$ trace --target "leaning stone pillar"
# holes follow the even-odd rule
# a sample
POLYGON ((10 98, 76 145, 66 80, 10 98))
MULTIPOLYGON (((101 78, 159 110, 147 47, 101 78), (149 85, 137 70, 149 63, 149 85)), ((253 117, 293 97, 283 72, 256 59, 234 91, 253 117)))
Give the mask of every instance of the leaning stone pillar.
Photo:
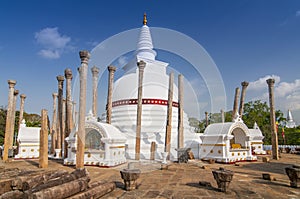
POLYGON ((13 142, 15 135, 15 123, 16 109, 16 105, 17 97, 19 93, 19 90, 15 90, 14 93, 13 102, 12 117, 11 129, 12 133, 13 136, 11 142, 10 140, 12 147, 14 143, 13 142))
MULTIPOLYGON (((58 123, 57 136, 57 149, 62 149, 62 145, 63 139, 62 141, 63 131, 63 125, 64 121, 63 116, 63 90, 64 76, 59 75, 58 77, 57 75, 58 85, 58 115, 57 119, 58 119, 57 125, 58 123)), ((61 153, 60 156, 61 158, 61 153)))
POLYGON ((98 89, 97 91, 98 87, 98 80, 99 72, 99 68, 98 68, 95 66, 94 65, 91 69, 92 74, 93 78, 93 97, 92 112, 94 117, 97 117, 97 107, 98 89))
POLYGON ((240 100, 239 114, 241 118, 242 118, 244 106, 245 95, 246 93, 246 89, 249 84, 249 83, 245 81, 241 83, 242 87, 242 92, 240 100))
MULTIPOLYGON (((73 78, 71 69, 67 69, 63 72, 65 72, 66 84, 66 95, 65 120, 66 120, 65 127, 65 138, 69 136, 71 132, 72 128, 72 103, 71 90, 72 78, 73 78)), ((68 149, 67 143, 65 140, 64 143, 64 156, 66 159, 68 151, 68 149)))
POLYGON ((106 109, 106 123, 111 124, 112 105, 112 94, 113 88, 114 74, 115 70, 116 72, 116 67, 112 66, 108 66, 109 75, 108 86, 107 104, 106 109))
POLYGON ((85 138, 85 125, 86 105, 86 97, 87 83, 87 79, 88 61, 90 57, 90 53, 87 51, 80 51, 79 53, 81 61, 81 65, 78 69, 80 77, 80 84, 79 105, 79 119, 78 124, 77 141, 76 162, 76 168, 79 169, 84 168, 84 158, 85 138))
POLYGON ((275 79, 268 79, 266 81, 268 85, 269 90, 269 94, 270 112, 271 129, 272 139, 272 153, 273 159, 277 160, 279 159, 278 148, 278 142, 276 126, 275 119, 275 106, 274 93, 274 89, 275 79))
POLYGON ((205 129, 209 124, 208 112, 205 112, 205 129))
POLYGON ((138 83, 138 98, 137 111, 137 115, 136 132, 136 138, 135 155, 135 159, 138 160, 140 159, 140 152, 141 130, 141 126, 142 108, 142 104, 143 86, 143 75, 146 64, 145 62, 141 60, 137 64, 139 70, 138 83))
POLYGON ((183 117, 184 119, 183 114, 183 94, 184 96, 183 89, 183 76, 181 73, 178 77, 178 106, 179 104, 178 109, 178 148, 183 148, 184 146, 184 136, 183 117))
POLYGON ((235 94, 233 107, 232 114, 232 121, 234 120, 238 111, 238 102, 240 93, 240 89, 238 86, 235 90, 235 94))
POLYGON ((169 76, 169 82, 168 99, 167 116, 166 136, 165 139, 165 152, 169 153, 168 154, 167 158, 169 161, 169 157, 171 145, 171 139, 172 121, 172 116, 173 92, 174 77, 174 73, 172 71, 169 76))
POLYGON ((47 168, 48 166, 48 126, 47 117, 48 113, 47 110, 43 109, 41 112, 41 116, 42 120, 40 134, 40 142, 39 159, 39 167, 42 168, 47 168))
POLYGON ((52 120, 51 137, 51 154, 54 154, 55 153, 55 149, 57 149, 57 105, 56 103, 58 94, 57 93, 53 93, 52 95, 53 99, 53 111, 52 120))
POLYGON ((20 97, 21 101, 20 102, 20 110, 19 119, 19 123, 18 127, 20 128, 20 125, 23 119, 24 110, 24 106, 26 95, 25 94, 21 94, 20 97))
POLYGON ((3 160, 3 161, 7 161, 8 159, 8 153, 9 149, 12 149, 12 143, 11 141, 13 136, 13 132, 11 131, 12 115, 13 107, 14 89, 15 84, 16 86, 16 81, 14 80, 8 80, 9 87, 8 100, 7 112, 6 121, 5 134, 4 143, 3 160))

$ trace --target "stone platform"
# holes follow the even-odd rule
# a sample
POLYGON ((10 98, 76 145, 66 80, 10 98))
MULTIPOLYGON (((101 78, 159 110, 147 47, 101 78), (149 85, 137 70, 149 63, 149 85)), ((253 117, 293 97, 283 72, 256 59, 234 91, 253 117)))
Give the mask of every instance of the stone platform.
MULTIPOLYGON (((141 198, 145 199, 150 198, 175 198, 181 199, 184 198, 189 199, 203 198, 201 199, 216 198, 273 198, 277 199, 286 198, 300 198, 300 188, 291 188, 288 176, 285 173, 284 168, 294 164, 300 164, 300 155, 290 154, 281 154, 282 158, 279 160, 272 160, 268 163, 262 161, 262 156, 259 157, 257 162, 242 162, 236 165, 220 164, 211 164, 197 160, 190 161, 186 164, 171 163, 166 170, 161 170, 161 166, 160 162, 143 161, 139 162, 135 161, 128 161, 131 167, 142 170, 137 183, 137 189, 132 191, 125 191, 123 181, 120 174, 120 170, 128 167, 128 163, 112 168, 103 168, 88 166, 87 168, 91 177, 91 181, 96 181, 100 180, 116 183, 117 187, 114 191, 101 198, 107 199, 124 198, 141 198), (227 193, 220 192, 211 171, 220 167, 234 171, 234 175, 227 193), (262 180, 262 173, 269 173, 274 180, 262 180)), ((9 163, 4 163, 0 160, 0 167, 10 168, 31 169, 38 169, 38 160, 14 160, 9 163)), ((65 169, 63 170, 74 171, 74 167, 63 166, 61 161, 49 160, 49 170, 65 169)))

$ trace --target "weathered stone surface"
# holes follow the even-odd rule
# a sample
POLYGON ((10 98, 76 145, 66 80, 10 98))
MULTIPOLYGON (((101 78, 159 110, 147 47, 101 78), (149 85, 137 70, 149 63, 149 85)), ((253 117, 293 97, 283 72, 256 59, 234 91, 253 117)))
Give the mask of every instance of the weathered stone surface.
POLYGON ((124 180, 125 188, 126 191, 130 191, 136 189, 137 187, 137 179, 139 178, 141 171, 138 169, 124 169, 120 171, 121 177, 124 180))
POLYGON ((290 186, 296 188, 298 187, 298 183, 300 180, 300 168, 288 167, 287 168, 286 166, 285 171, 288 176, 290 180, 290 186))
POLYGON ((270 162, 270 158, 268 157, 262 157, 262 161, 266 163, 269 163, 270 162))
POLYGON ((178 163, 187 163, 189 158, 189 151, 192 149, 190 148, 180 148, 175 150, 177 150, 178 159, 178 163))
POLYGON ((223 168, 218 169, 220 170, 214 170, 212 171, 214 178, 216 181, 218 185, 218 188, 223 192, 227 192, 229 185, 232 180, 234 173, 233 171, 223 169, 223 168))

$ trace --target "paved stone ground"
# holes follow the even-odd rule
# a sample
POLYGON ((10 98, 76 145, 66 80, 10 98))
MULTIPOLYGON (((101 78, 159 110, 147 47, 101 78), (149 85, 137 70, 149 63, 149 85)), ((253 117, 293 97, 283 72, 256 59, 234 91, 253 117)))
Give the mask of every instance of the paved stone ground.
MULTIPOLYGON (((170 163, 168 170, 160 170, 161 166, 159 162, 141 161, 142 162, 130 161, 130 167, 139 168, 142 172, 138 182, 138 189, 128 192, 124 191, 124 186, 123 181, 120 176, 120 170, 129 166, 126 164, 113 168, 87 167, 93 182, 99 180, 106 181, 115 181, 118 187, 112 192, 102 197, 106 199, 120 198, 124 199, 141 198, 155 198, 194 199, 199 198, 203 199, 222 198, 266 198, 278 199, 287 198, 300 198, 300 188, 291 188, 289 185, 289 180, 283 169, 293 164, 300 164, 300 155, 288 154, 282 154, 282 158, 277 161, 272 159, 270 163, 263 163, 260 156, 257 162, 247 162, 237 163, 240 165, 214 164, 208 164, 199 160, 195 160, 191 161, 187 164, 170 163), (231 170, 235 172, 227 193, 222 193, 217 189, 217 185, 214 179, 211 171, 220 167, 231 170), (276 179, 272 181, 262 180, 262 173, 268 173, 276 179), (199 185, 199 181, 207 182, 212 185, 207 187, 199 185)), ((16 160, 9 163, 4 163, 0 161, 0 166, 7 168, 34 169, 38 169, 38 160, 16 160)), ((62 165, 60 161, 49 161, 49 170, 53 170, 62 169, 70 171, 74 170, 74 167, 67 167, 62 165)))

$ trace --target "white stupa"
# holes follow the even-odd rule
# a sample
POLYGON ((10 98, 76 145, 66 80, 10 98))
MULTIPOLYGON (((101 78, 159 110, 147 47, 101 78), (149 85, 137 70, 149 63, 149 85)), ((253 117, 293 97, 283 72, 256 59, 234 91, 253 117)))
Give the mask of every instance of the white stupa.
POLYGON ((287 118, 286 125, 285 123, 286 128, 295 128, 296 126, 295 122, 293 120, 292 114, 290 110, 290 108, 287 113, 287 118))
MULTIPOLYGON (((144 17, 144 24, 141 29, 134 58, 123 67, 125 74, 114 83, 112 117, 112 124, 118 128, 124 133, 127 139, 126 157, 134 159, 135 155, 136 125, 138 86, 138 71, 137 62, 143 61, 147 64, 144 71, 142 105, 142 118, 141 141, 141 159, 149 159, 151 142, 156 142, 157 149, 156 152, 156 158, 161 160, 161 154, 164 150, 167 115, 168 93, 169 77, 166 73, 167 63, 155 59, 156 53, 153 49, 152 39, 149 27, 147 25, 146 17, 144 17)), ((172 122, 171 143, 171 149, 170 160, 177 160, 177 151, 174 149, 178 148, 177 141, 178 129, 178 89, 174 82, 172 122)), ((184 139, 185 147, 190 147, 196 156, 197 157, 200 140, 198 135, 194 133, 188 122, 188 117, 184 112, 184 139)))

